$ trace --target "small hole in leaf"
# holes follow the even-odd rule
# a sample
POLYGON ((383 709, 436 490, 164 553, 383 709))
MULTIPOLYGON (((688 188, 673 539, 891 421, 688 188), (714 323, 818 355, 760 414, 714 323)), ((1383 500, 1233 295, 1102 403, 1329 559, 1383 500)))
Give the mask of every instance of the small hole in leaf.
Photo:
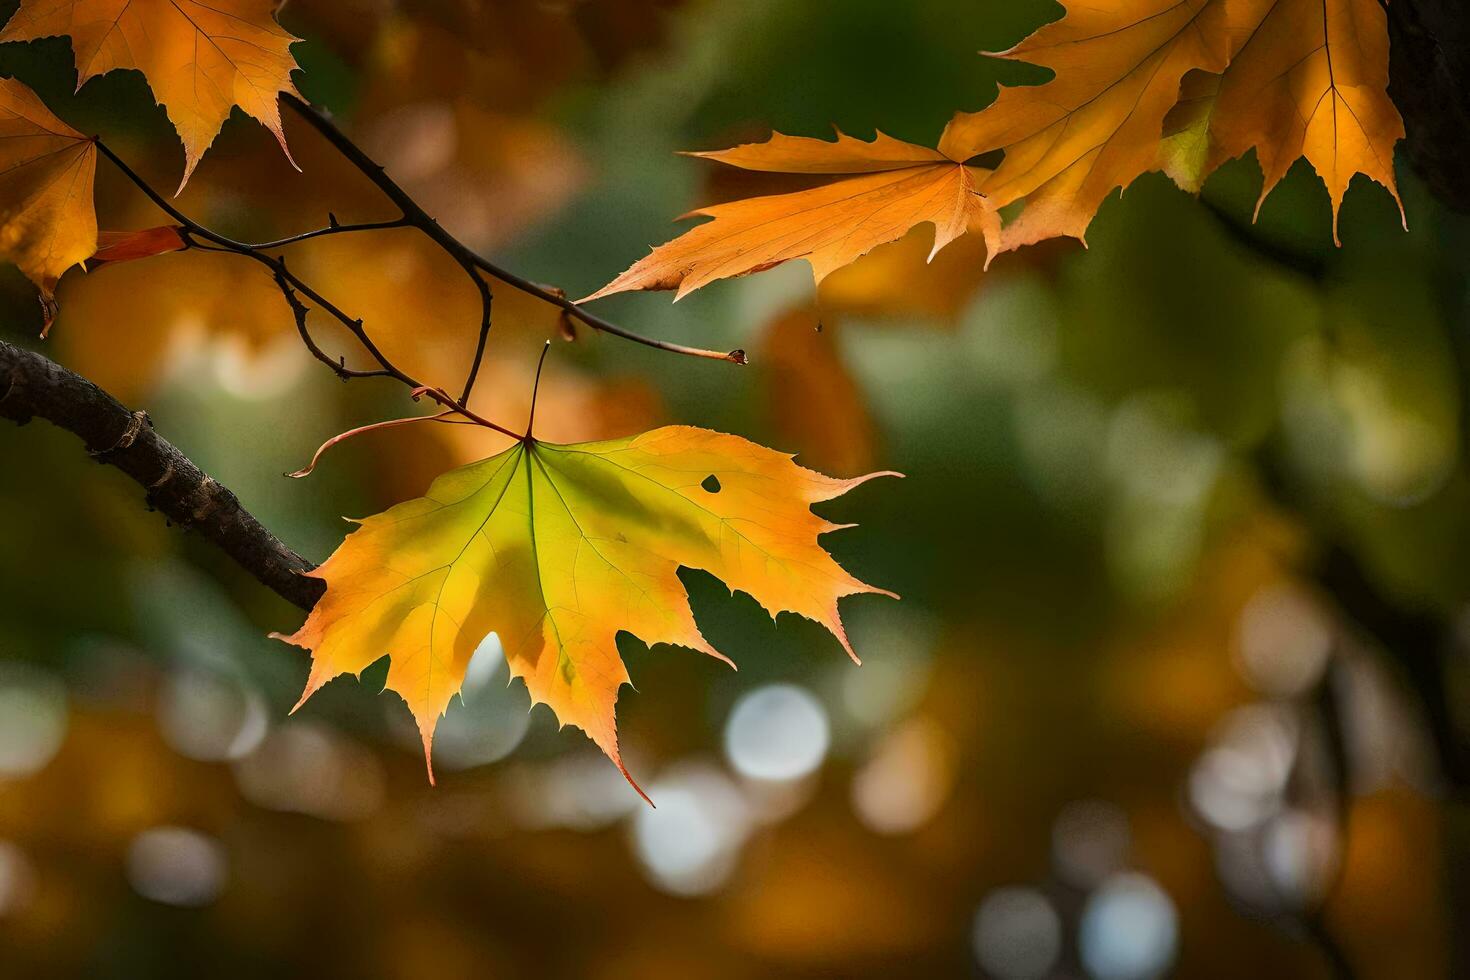
POLYGON ((701 487, 709 493, 719 493, 721 489, 721 484, 715 475, 711 474, 701 483, 701 487))

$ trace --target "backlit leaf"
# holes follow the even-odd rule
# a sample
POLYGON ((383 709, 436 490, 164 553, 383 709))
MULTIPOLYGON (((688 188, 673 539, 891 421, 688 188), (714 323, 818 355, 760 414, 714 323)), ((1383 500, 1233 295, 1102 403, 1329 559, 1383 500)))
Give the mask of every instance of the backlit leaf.
POLYGON ((1394 146, 1404 135, 1402 119, 1388 95, 1388 38, 1384 9, 1378 0, 1249 0, 1233 7, 1232 30, 1244 40, 1220 83, 1218 102, 1210 125, 1211 151, 1208 170, 1253 148, 1264 174, 1262 201, 1299 157, 1304 157, 1324 180, 1331 200, 1335 240, 1341 202, 1352 178, 1360 172, 1382 185, 1398 200, 1394 169, 1394 146))
POLYGON ((798 466, 787 456, 730 435, 673 425, 630 438, 563 446, 531 440, 438 478, 426 494, 364 521, 314 575, 327 582, 327 591, 300 631, 285 640, 312 651, 312 670, 301 702, 340 673, 358 673, 386 654, 391 659, 386 685, 404 697, 419 725, 427 760, 438 720, 462 685, 470 659, 487 633, 497 633, 514 676, 523 677, 534 703, 547 703, 561 722, 582 728, 622 770, 615 728, 615 699, 629 677, 615 644, 622 630, 649 644, 672 643, 719 657, 697 628, 677 568, 702 569, 755 598, 773 615, 792 611, 826 626, 852 654, 838 611, 838 599, 855 593, 886 593, 847 574, 819 544, 819 535, 841 528, 812 513, 810 505, 840 496, 871 477, 836 480, 798 466))
POLYGON ((152 228, 134 231, 103 231, 98 235, 98 251, 89 259, 88 268, 94 270, 105 265, 142 259, 181 250, 187 247, 179 226, 160 226, 152 228))
POLYGON ((1192 69, 1224 70, 1228 62, 1230 37, 1221 0, 1111 0, 1091 4, 1069 3, 1066 17, 1047 25, 998 57, 1044 65, 1057 75, 1044 85, 1004 88, 994 103, 979 113, 961 113, 952 122, 940 147, 959 159, 1003 149, 1006 157, 986 182, 984 191, 998 208, 1025 198, 1025 211, 1005 227, 1004 248, 1064 235, 1082 238, 1088 223, 1107 194, 1157 166, 1157 147, 1166 114, 1178 99, 1181 79, 1192 69))
POLYGON ((841 179, 807 190, 728 203, 697 210, 690 215, 713 219, 654 251, 588 300, 629 290, 677 289, 676 299, 714 280, 741 276, 799 258, 809 260, 817 282, 880 245, 900 239, 914 226, 930 222, 935 228, 931 257, 966 232, 979 230, 989 241, 999 234, 999 219, 976 189, 989 173, 934 151, 879 134, 869 143, 840 133, 836 142, 774 134, 767 142, 696 155, 746 169, 773 172, 843 175, 841 179))
POLYGON ((290 76, 297 66, 288 49, 297 40, 274 22, 275 0, 25 0, 0 34, 0 41, 28 41, 61 34, 71 36, 80 85, 94 77, 118 68, 141 70, 180 135, 186 153, 184 184, 236 105, 265 125, 286 150, 277 100, 281 93, 296 94, 290 76))
POLYGON ((54 287, 63 272, 89 258, 97 248, 97 226, 93 195, 97 151, 93 142, 54 116, 31 90, 16 80, 0 78, 0 259, 12 262, 39 287, 50 314, 54 287))
POLYGON ((1306 157, 1327 185, 1335 221, 1345 191, 1354 174, 1364 173, 1396 195, 1392 147, 1404 134, 1398 112, 1387 95, 1389 41, 1380 0, 1109 0, 1085 5, 1069 1, 1066 17, 1042 28, 1000 56, 1053 68, 1057 77, 1042 85, 1003 89, 995 103, 979 112, 958 115, 940 148, 955 158, 1004 149, 1005 158, 981 189, 998 209, 1024 199, 1025 210, 1003 230, 1004 249, 1062 235, 1081 238, 1105 196, 1151 170, 1165 169, 1186 189, 1195 190, 1221 163, 1254 149, 1264 174, 1263 199, 1299 157, 1306 157))

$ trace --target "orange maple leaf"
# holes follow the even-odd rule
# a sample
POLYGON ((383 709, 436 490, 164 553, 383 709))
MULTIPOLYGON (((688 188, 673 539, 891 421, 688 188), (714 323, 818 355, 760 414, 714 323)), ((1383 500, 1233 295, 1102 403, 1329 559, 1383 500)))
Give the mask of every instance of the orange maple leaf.
POLYGON ((180 135, 187 156, 181 190, 235 105, 264 124, 275 136, 289 158, 279 112, 278 95, 296 93, 290 75, 297 66, 288 49, 297 39, 279 27, 274 18, 276 0, 77 0, 24 0, 0 34, 0 42, 70 35, 78 73, 78 87, 94 77, 119 68, 141 70, 180 135))
POLYGON ((768 141, 719 151, 689 154, 749 170, 805 174, 841 175, 841 179, 807 190, 733 202, 697 210, 689 214, 713 219, 656 250, 583 302, 629 290, 677 289, 676 299, 716 279, 738 277, 802 257, 810 262, 817 282, 878 246, 901 238, 914 226, 930 222, 935 228, 931 257, 968 231, 979 231, 989 241, 998 240, 999 218, 977 189, 989 173, 938 151, 877 134, 870 143, 839 133, 836 142, 774 134, 768 141))
POLYGON ((83 262, 96 251, 98 234, 93 194, 97 152, 95 143, 54 116, 31 90, 14 79, 0 78, 0 259, 12 262, 40 288, 49 326, 55 307, 52 293, 59 278, 68 269, 83 262))
POLYGON ((998 209, 1024 199, 1025 209, 1002 232, 1002 250, 1061 235, 1081 238, 1105 196, 1151 170, 1165 169, 1186 189, 1196 190, 1219 165, 1254 148, 1264 173, 1262 202, 1298 157, 1305 157, 1327 183, 1335 223, 1345 191, 1355 173, 1366 174, 1396 195, 1392 147, 1404 134, 1399 114, 1387 96, 1388 44, 1385 16, 1378 0, 1111 0, 1084 6, 1070 1, 1066 16, 996 56, 1039 64, 1056 71, 1056 78, 1039 86, 1005 88, 986 110, 956 115, 940 148, 956 158, 1003 149, 1004 159, 981 189, 998 209))

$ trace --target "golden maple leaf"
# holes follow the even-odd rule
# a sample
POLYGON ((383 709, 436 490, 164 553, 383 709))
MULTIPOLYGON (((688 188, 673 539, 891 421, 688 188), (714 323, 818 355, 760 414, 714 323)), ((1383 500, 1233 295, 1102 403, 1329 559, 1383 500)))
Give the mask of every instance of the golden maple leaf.
POLYGON ((0 42, 70 35, 78 73, 78 87, 94 77, 119 68, 141 70, 180 136, 187 156, 181 189, 235 105, 264 124, 275 136, 289 158, 279 112, 278 95, 296 93, 289 75, 297 66, 288 48, 298 40, 277 25, 274 0, 51 0, 25 0, 0 34, 0 42))
POLYGON ((1224 5, 1217 0, 1111 0, 1094 4, 1070 3, 1066 17, 1047 25, 998 57, 1039 64, 1056 72, 1055 78, 1043 85, 1003 88, 994 103, 978 113, 959 113, 948 128, 940 148, 961 159, 1001 149, 1006 154, 984 186, 995 207, 1004 207, 1024 197, 1026 210, 1003 230, 1003 249, 1062 235, 1082 238, 1087 225, 1107 194, 1155 167, 1164 118, 1178 99, 1181 78, 1193 68, 1222 72, 1228 63, 1229 39, 1224 5))
POLYGON ((689 215, 714 219, 658 248, 585 301, 629 290, 677 289, 676 299, 716 279, 738 277, 802 257, 810 262, 817 282, 878 246, 899 239, 915 226, 928 222, 936 227, 930 257, 968 231, 979 231, 989 242, 999 235, 999 219, 976 189, 990 173, 936 151, 879 134, 869 143, 839 132, 836 142, 775 134, 766 142, 693 155, 749 170, 784 173, 841 175, 841 179, 806 190, 733 202, 697 210, 689 215))
POLYGON ((1401 117, 1387 93, 1389 44, 1385 12, 1380 0, 1235 0, 1232 32, 1245 38, 1223 76, 1209 126, 1211 145, 1206 172, 1254 147, 1264 175, 1262 202, 1298 157, 1305 157, 1324 181, 1331 199, 1335 242, 1339 208, 1353 176, 1362 173, 1391 191, 1402 212, 1394 174, 1394 145, 1405 135, 1401 117))
POLYGON ((97 149, 93 142, 55 117, 29 88, 14 79, 0 78, 0 259, 12 262, 40 288, 50 318, 53 290, 62 273, 86 260, 96 251, 98 234, 93 194, 97 149))
POLYGON ((818 536, 842 528, 812 513, 810 505, 835 498, 876 475, 838 480, 797 466, 790 457, 730 435, 672 425, 626 439, 556 446, 528 438, 500 454, 440 476, 425 495, 367 519, 313 575, 328 583, 325 594, 299 631, 283 640, 312 650, 312 666, 301 704, 332 677, 359 672, 386 654, 391 659, 386 685, 404 697, 417 722, 429 761, 434 728, 464 679, 471 657, 489 632, 498 635, 513 674, 523 678, 534 703, 547 703, 561 722, 582 728, 622 771, 615 728, 616 695, 629 678, 614 641, 622 630, 649 644, 670 643, 722 658, 699 633, 677 568, 699 568, 757 599, 772 615, 792 611, 822 624, 852 653, 838 611, 839 598, 858 593, 890 594, 853 578, 819 545, 818 536))
POLYGON ((1326 182, 1335 224, 1345 190, 1355 173, 1365 174, 1396 194, 1392 147, 1404 134, 1399 114, 1387 96, 1388 44, 1385 16, 1378 0, 1111 0, 1100 4, 1068 3, 1068 14, 997 56, 1044 65, 1057 77, 1039 86, 1003 88, 995 103, 979 112, 958 114, 940 148, 957 159, 1002 149, 1006 156, 981 189, 998 209, 1024 199, 1024 211, 1002 231, 1003 250, 1061 235, 1081 238, 1105 196, 1149 171, 1163 168, 1184 188, 1195 191, 1220 164, 1254 148, 1264 174, 1262 201, 1298 157, 1305 157, 1326 182))

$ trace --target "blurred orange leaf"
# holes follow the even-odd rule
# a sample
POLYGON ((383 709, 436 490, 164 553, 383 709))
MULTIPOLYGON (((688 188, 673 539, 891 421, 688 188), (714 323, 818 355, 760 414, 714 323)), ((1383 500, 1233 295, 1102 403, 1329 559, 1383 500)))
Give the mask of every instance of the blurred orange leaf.
POLYGON ((865 472, 873 463, 875 435, 863 392, 849 373, 836 343, 834 325, 824 325, 815 312, 795 310, 779 316, 766 326, 760 361, 770 375, 771 415, 774 427, 804 461, 841 475, 865 472))
POLYGON ((837 497, 868 479, 836 480, 800 467, 789 457, 737 437, 676 425, 632 437, 598 443, 553 445, 528 438, 502 453, 439 477, 426 495, 366 519, 316 573, 328 589, 300 631, 284 640, 311 650, 314 658, 302 703, 334 676, 360 672, 387 652, 391 661, 386 685, 403 696, 415 716, 429 761, 435 726, 463 682, 471 657, 490 631, 499 636, 513 675, 524 678, 533 702, 549 704, 561 722, 582 728, 623 772, 614 725, 618 689, 630 680, 614 641, 625 630, 647 643, 676 643, 720 658, 697 628, 677 570, 681 566, 705 570, 758 599, 771 613, 796 612, 827 627, 851 654, 837 605, 843 595, 885 592, 849 576, 820 545, 817 538, 839 527, 811 513, 810 505, 837 497))
POLYGON ((220 343, 235 348, 247 364, 266 351, 284 349, 275 342, 288 340, 301 351, 291 332, 291 314, 274 282, 253 263, 199 249, 161 254, 147 263, 110 263, 88 275, 67 276, 59 286, 60 312, 55 338, 68 365, 123 399, 138 398, 187 355, 220 343))

